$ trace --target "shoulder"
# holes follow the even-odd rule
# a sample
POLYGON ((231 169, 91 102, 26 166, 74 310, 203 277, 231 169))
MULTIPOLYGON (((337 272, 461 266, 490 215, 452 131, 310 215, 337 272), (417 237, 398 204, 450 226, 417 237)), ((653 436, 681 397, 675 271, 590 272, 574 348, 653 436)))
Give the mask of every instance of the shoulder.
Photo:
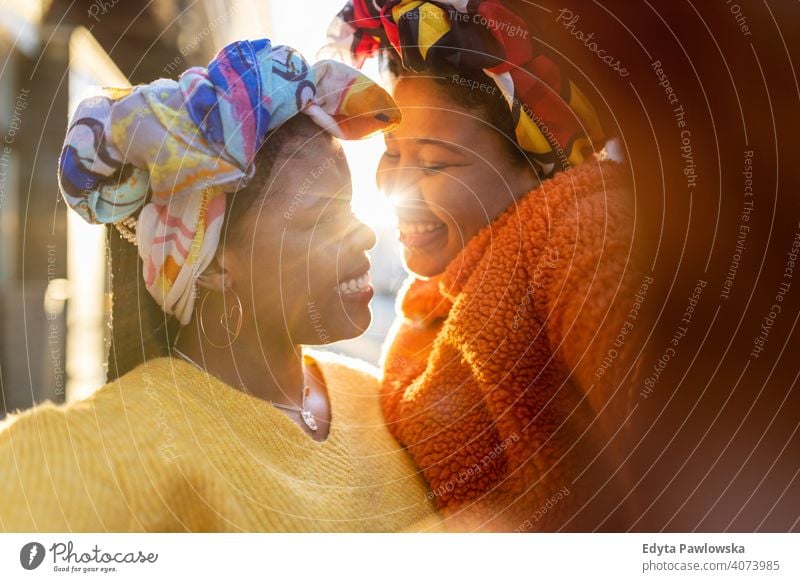
POLYGON ((106 441, 92 410, 85 401, 78 401, 68 404, 57 405, 47 401, 25 411, 10 415, 0 426, 0 473, 8 476, 16 474, 40 482, 38 477, 44 468, 52 477, 65 476, 77 470, 85 470, 97 460, 107 457, 103 450, 106 441))
POLYGON ((548 187, 554 190, 564 190, 588 193, 594 193, 621 188, 627 188, 630 184, 630 168, 625 164, 608 160, 602 161, 589 162, 557 174, 549 180, 543 182, 542 187, 548 187))
POLYGON ((630 174, 630 170, 626 165, 609 161, 593 163, 587 163, 556 175, 552 178, 543 182, 539 187, 529 193, 519 204, 519 212, 522 218, 544 214, 548 223, 554 221, 579 221, 585 217, 580 215, 593 207, 599 209, 628 209, 633 201, 630 174))
POLYGON ((62 405, 46 402, 6 420, 0 430, 0 510, 0 527, 8 531, 120 531, 128 528, 130 496, 123 484, 124 466, 120 457, 132 448, 122 432, 113 427, 113 415, 101 415, 108 423, 97 417, 91 399, 62 405))
POLYGON ((103 440, 113 438, 115 434, 130 435, 140 423, 144 415, 152 413, 153 399, 159 399, 161 403, 168 399, 169 390, 164 388, 175 381, 167 358, 160 358, 140 366, 121 377, 102 386, 85 398, 62 404, 46 401, 27 410, 10 414, 0 424, 0 444, 22 438, 41 439, 52 435, 89 448, 99 445, 101 435, 103 440))
POLYGON ((520 222, 527 226, 523 245, 530 250, 546 250, 553 256, 562 255, 568 259, 566 263, 584 263, 586 267, 600 258, 625 252, 630 245, 634 227, 634 200, 627 166, 614 162, 586 164, 561 173, 543 183, 540 188, 531 192, 520 205, 520 222))
POLYGON ((9 413, 0 424, 0 445, 4 444, 13 438, 42 430, 58 430, 65 422, 68 405, 56 404, 48 400, 26 410, 9 413))
POLYGON ((97 390, 86 402, 103 411, 113 411, 118 414, 132 415, 137 416, 156 412, 155 407, 165 413, 176 407, 180 407, 183 400, 182 395, 188 387, 195 385, 205 377, 198 374, 194 367, 179 360, 167 357, 160 357, 146 361, 124 375, 106 384, 97 390))

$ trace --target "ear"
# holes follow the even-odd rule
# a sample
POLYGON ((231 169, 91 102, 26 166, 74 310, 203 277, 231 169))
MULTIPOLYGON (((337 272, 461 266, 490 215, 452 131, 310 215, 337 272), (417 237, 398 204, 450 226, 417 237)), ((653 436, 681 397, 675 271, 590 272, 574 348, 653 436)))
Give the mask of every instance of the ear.
POLYGON ((233 286, 233 279, 229 272, 220 266, 219 256, 215 256, 203 273, 197 277, 196 281, 199 286, 213 292, 221 293, 233 286))

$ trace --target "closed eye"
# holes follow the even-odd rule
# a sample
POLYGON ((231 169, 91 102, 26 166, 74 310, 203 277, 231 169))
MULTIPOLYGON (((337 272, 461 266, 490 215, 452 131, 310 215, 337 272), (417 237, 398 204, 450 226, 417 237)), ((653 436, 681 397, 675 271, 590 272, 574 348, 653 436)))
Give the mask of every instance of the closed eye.
POLYGON ((320 218, 320 223, 335 223, 348 221, 354 216, 349 199, 331 203, 320 218))
POLYGON ((394 162, 398 161, 400 158, 400 154, 386 150, 383 154, 383 159, 388 160, 394 162))
POLYGON ((435 163, 420 161, 419 166, 423 171, 427 175, 435 175, 440 173, 453 166, 451 164, 435 163))

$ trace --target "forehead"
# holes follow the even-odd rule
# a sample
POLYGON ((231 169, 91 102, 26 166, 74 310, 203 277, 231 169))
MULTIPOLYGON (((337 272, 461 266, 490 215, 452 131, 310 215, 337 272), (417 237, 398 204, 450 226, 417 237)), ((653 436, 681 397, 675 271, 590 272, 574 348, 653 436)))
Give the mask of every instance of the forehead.
POLYGON ((291 200, 293 209, 298 210, 311 207, 321 199, 330 199, 351 200, 351 178, 348 163, 340 144, 331 141, 331 147, 317 148, 312 156, 304 157, 293 157, 283 162, 278 179, 278 198, 284 201, 291 200))
POLYGON ((393 95, 401 110, 403 116, 400 125, 386 136, 390 138, 426 138, 457 142, 476 138, 481 131, 486 129, 480 110, 466 108, 453 100, 441 85, 442 82, 450 82, 450 78, 439 81, 424 77, 401 77, 395 84, 393 95))

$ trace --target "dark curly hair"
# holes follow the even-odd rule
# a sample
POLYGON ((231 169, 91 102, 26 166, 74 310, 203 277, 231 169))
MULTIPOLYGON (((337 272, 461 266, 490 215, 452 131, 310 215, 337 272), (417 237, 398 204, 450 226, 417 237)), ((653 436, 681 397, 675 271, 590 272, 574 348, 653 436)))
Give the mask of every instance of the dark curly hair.
POLYGON ((413 70, 403 65, 398 54, 392 48, 383 48, 379 56, 381 70, 393 80, 408 77, 424 77, 434 82, 448 98, 461 107, 478 113, 479 117, 493 129, 503 136, 512 160, 518 164, 531 164, 527 155, 518 144, 515 131, 515 124, 508 103, 493 79, 482 70, 457 67, 443 63, 432 65, 428 63, 425 71, 413 70), (469 88, 482 86, 497 88, 493 91, 482 91, 469 88), (465 83, 455 82, 457 78, 465 83))

